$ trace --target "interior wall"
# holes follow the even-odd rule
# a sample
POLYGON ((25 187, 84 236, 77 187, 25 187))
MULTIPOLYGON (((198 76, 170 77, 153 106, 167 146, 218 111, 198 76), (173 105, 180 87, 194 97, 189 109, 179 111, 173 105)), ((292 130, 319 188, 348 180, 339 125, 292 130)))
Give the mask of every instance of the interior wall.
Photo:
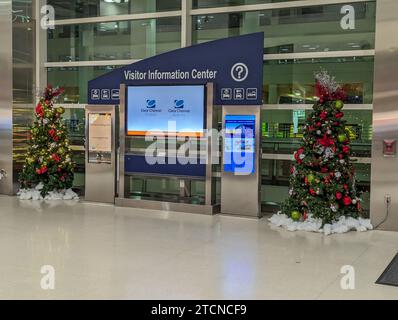
POLYGON ((397 106, 398 96, 398 38, 396 35, 398 28, 398 0, 377 1, 376 40, 374 94, 373 140, 372 161, 371 198, 371 215, 372 221, 375 226, 386 220, 383 224, 380 225, 380 229, 398 231, 398 157, 385 157, 383 154, 383 140, 388 139, 398 139, 398 110, 397 106), (386 196, 391 195, 391 206, 387 205, 386 196))
POLYGON ((12 0, 5 0, 0 2, 0 43, 2 44, 0 47, 0 68, 1 72, 0 81, 0 162, 0 169, 4 169, 7 173, 7 176, 0 181, 0 194, 7 194, 11 195, 13 191, 12 160, 13 145, 12 134, 12 114, 13 92, 13 76, 12 45, 12 0))

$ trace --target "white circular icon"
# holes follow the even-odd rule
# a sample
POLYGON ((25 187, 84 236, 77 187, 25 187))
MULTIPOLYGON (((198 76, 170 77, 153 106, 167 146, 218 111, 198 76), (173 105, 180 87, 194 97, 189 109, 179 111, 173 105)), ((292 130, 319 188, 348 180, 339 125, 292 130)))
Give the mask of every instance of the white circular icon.
POLYGON ((231 75, 234 80, 238 82, 242 82, 246 80, 249 74, 249 70, 246 64, 242 63, 237 63, 232 67, 231 71, 231 75))

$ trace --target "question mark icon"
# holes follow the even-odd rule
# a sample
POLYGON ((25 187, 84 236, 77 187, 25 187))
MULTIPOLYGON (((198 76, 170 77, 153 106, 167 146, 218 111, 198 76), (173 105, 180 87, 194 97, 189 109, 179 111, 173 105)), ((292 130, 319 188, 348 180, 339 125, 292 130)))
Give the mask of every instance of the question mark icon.
POLYGON ((238 66, 236 69, 238 74, 238 78, 241 79, 242 77, 242 73, 244 72, 244 68, 242 66, 238 66))
POLYGON ((233 66, 231 71, 231 75, 234 80, 238 82, 242 82, 242 81, 246 80, 249 74, 248 68, 246 64, 242 63, 238 63, 233 66))

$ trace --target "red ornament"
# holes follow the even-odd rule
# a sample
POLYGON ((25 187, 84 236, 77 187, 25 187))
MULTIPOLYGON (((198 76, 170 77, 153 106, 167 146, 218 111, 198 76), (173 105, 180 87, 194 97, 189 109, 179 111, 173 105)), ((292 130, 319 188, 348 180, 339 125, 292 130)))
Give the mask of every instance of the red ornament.
POLYGON ((55 142, 58 142, 59 141, 59 137, 58 136, 54 136, 53 138, 55 142))
POLYGON ((290 173, 293 174, 295 171, 295 167, 292 166, 290 169, 290 173))
POLYGON ((59 155, 58 154, 54 154, 50 157, 57 163, 59 163, 61 159, 59 155))
POLYGON ((340 112, 338 113, 334 116, 338 119, 339 119, 343 118, 344 114, 345 113, 340 112))
POLYGON ((349 154, 350 150, 351 149, 347 146, 343 146, 343 149, 342 149, 344 153, 349 154))
POLYGON ((344 155, 342 154, 340 154, 338 155, 339 159, 343 159, 344 157, 344 155))
POLYGON ((345 183, 343 187, 344 189, 345 190, 347 191, 348 189, 348 185, 346 184, 345 183))
POLYGON ((307 175, 304 180, 306 185, 310 184, 309 183, 307 175))
POLYGON ((42 118, 44 117, 44 113, 43 108, 41 102, 39 102, 36 107, 35 112, 38 115, 42 118))
POLYGON ((345 196, 343 200, 344 205, 347 206, 351 205, 352 203, 352 201, 350 197, 349 196, 345 196))
POLYGON ((308 218, 308 213, 306 212, 304 212, 303 217, 303 218, 305 222, 308 218))
POLYGON ((322 125, 322 123, 321 122, 317 122, 316 126, 317 124, 317 127, 321 127, 322 125))
POLYGON ((299 148, 295 154, 294 155, 295 160, 300 164, 302 163, 302 159, 301 161, 300 156, 304 151, 304 148, 299 148))
POLYGON ((52 129, 51 128, 48 132, 51 137, 54 137, 55 133, 56 135, 56 130, 52 129))
POLYGON ((312 187, 309 191, 312 196, 315 196, 316 194, 315 190, 314 190, 312 187))
POLYGON ((337 200, 341 200, 343 196, 341 192, 336 192, 336 195, 335 196, 337 200))
POLYGON ((326 120, 326 119, 328 115, 329 114, 325 111, 322 111, 320 115, 320 117, 322 120, 326 120))
POLYGON ((45 174, 48 170, 47 166, 43 166, 39 169, 36 169, 36 173, 40 175, 45 174))

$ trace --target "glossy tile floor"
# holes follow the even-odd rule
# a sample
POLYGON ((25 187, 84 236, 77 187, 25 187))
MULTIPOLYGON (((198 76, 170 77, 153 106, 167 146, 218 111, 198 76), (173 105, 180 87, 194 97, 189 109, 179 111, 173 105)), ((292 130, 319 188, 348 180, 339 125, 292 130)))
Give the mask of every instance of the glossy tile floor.
POLYGON ((302 233, 291 233, 270 227, 265 219, 259 220, 221 216, 212 217, 180 213, 172 213, 120 208, 84 203, 45 203, 21 202, 16 198, 0 196, 0 298, 5 299, 271 299, 398 299, 398 287, 379 286, 374 283, 398 250, 398 233, 375 231, 367 233, 353 233, 326 237, 320 234, 302 233), (42 265, 52 265, 55 269, 55 291, 43 291, 40 286, 42 276, 40 272, 42 265), (356 273, 356 290, 341 290, 342 265, 353 265, 356 273))

